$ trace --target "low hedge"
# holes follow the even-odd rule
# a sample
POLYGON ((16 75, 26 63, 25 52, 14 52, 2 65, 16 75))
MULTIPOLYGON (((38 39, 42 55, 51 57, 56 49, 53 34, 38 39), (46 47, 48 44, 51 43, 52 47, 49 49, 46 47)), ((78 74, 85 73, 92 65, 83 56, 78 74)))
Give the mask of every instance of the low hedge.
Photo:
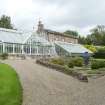
POLYGON ((86 82, 88 82, 88 79, 86 75, 82 75, 84 74, 78 72, 74 70, 69 68, 68 66, 64 66, 56 64, 50 63, 48 61, 40 59, 41 60, 36 60, 37 65, 38 64, 41 64, 42 65, 56 70, 64 73, 72 76, 75 77, 80 80, 86 82))
POLYGON ((101 48, 97 48, 97 50, 93 55, 94 58, 101 59, 105 59, 105 47, 99 47, 101 48))
POLYGON ((72 61, 74 65, 74 66, 81 67, 83 66, 83 59, 80 57, 75 57, 77 58, 73 58, 72 61))
POLYGON ((36 60, 36 63, 39 64, 40 64, 47 67, 58 70, 59 71, 65 70, 63 71, 68 74, 68 73, 72 73, 72 70, 68 70, 68 68, 64 66, 56 64, 50 63, 48 61, 40 60, 36 60))
POLYGON ((52 58, 51 61, 51 63, 60 65, 64 65, 65 63, 63 59, 61 58, 52 58))
POLYGON ((70 68, 73 68, 74 67, 74 63, 71 61, 69 61, 67 66, 70 68))
POLYGON ((74 66, 81 67, 83 66, 83 58, 81 57, 74 57, 66 60, 68 61, 66 62, 68 66, 68 67, 73 68, 74 66))
POLYGON ((91 69, 94 69, 105 68, 105 60, 100 60, 102 59, 98 60, 92 60, 91 63, 91 69))
POLYGON ((93 54, 93 57, 99 59, 105 59, 105 52, 101 53, 103 52, 97 52, 93 54))
POLYGON ((8 53, 2 53, 0 56, 1 59, 3 60, 8 59, 8 53))
POLYGON ((83 58, 81 57, 72 57, 70 58, 65 58, 67 59, 63 58, 54 58, 50 59, 50 62, 54 64, 61 65, 66 65, 70 68, 73 68, 74 66, 81 67, 83 66, 83 58))

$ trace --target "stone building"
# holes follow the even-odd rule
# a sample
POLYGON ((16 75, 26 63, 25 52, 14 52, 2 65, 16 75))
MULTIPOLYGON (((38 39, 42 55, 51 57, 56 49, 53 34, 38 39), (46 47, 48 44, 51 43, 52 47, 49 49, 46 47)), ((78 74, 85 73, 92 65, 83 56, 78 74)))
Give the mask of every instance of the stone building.
POLYGON ((58 41, 71 43, 76 44, 78 43, 78 38, 74 36, 70 35, 66 35, 66 34, 54 31, 47 29, 44 28, 44 26, 41 21, 39 21, 38 26, 37 32, 40 36, 45 38, 47 40, 51 42, 53 42, 58 41))

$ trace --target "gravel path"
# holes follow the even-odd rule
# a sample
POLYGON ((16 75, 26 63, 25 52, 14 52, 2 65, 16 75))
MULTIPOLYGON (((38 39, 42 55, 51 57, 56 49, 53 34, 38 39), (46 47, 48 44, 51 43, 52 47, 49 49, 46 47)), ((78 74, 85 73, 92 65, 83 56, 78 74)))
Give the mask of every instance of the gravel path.
POLYGON ((72 77, 56 71, 54 70, 49 69, 45 67, 35 64, 35 61, 27 60, 7 60, 5 62, 11 65, 15 68, 20 77, 23 87, 23 105, 105 105, 105 77, 97 78, 99 79, 89 80, 89 83, 84 83, 77 80, 72 77))

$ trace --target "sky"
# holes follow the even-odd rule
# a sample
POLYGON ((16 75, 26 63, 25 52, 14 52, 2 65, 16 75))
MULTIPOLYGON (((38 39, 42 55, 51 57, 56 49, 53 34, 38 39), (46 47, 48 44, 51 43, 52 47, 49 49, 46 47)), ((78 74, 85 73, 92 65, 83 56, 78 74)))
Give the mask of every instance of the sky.
POLYGON ((4 14, 10 16, 12 21, 12 23, 14 26, 16 28, 20 30, 25 30, 30 31, 34 29, 35 30, 37 29, 37 25, 39 20, 41 20, 43 23, 45 27, 45 28, 61 32, 63 32, 66 30, 74 30, 79 32, 80 34, 85 36, 85 35, 89 34, 89 30, 97 25, 105 25, 105 0, 0 0, 0 16, 4 14))

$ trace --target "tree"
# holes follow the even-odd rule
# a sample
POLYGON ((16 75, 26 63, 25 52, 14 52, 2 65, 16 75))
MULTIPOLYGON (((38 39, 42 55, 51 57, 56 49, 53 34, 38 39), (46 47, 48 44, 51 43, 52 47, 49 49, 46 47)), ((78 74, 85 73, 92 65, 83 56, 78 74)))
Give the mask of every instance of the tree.
POLYGON ((68 30, 63 33, 65 34, 73 36, 77 36, 76 37, 78 36, 78 32, 76 31, 70 30, 68 30))
POLYGON ((103 45, 105 45, 105 26, 103 25, 97 25, 96 27, 90 30, 91 34, 87 35, 86 39, 85 37, 83 37, 79 36, 78 41, 80 44, 85 44, 92 45, 90 44, 95 45, 100 45, 98 46, 103 45))
POLYGON ((2 28, 13 29, 13 27, 11 23, 11 18, 9 16, 3 15, 2 15, 0 19, 0 27, 2 28))
POLYGON ((82 44, 86 44, 91 45, 92 43, 92 41, 90 35, 86 36, 88 37, 79 36, 78 39, 78 43, 82 44))
POLYGON ((91 33, 90 38, 91 36, 92 43, 95 45, 103 45, 104 44, 105 46, 105 41, 104 43, 105 39, 104 40, 105 36, 105 26, 103 25, 99 25, 97 26, 90 31, 91 33))
POLYGON ((81 36, 79 36, 78 39, 78 43, 82 44, 86 44, 86 38, 81 36))

